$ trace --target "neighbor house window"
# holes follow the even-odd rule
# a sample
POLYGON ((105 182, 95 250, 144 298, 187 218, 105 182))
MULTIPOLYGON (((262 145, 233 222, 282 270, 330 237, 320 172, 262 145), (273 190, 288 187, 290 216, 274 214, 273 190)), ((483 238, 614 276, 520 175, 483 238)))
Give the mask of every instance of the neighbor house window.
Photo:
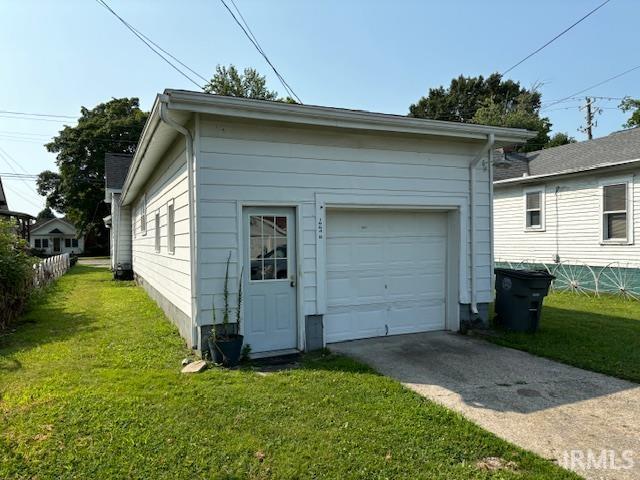
POLYGON ((170 254, 175 254, 175 221, 174 204, 172 200, 167 206, 167 249, 170 254))
POLYGON ((544 223, 544 213, 543 209, 544 205, 544 196, 542 190, 538 189, 539 190, 533 190, 525 191, 525 226, 527 230, 542 230, 544 223))
POLYGON ((72 248, 78 248, 78 239, 72 239, 71 244, 72 242, 72 248))
POLYGON ((160 252, 160 238, 161 240, 160 233, 160 213, 156 211, 155 218, 155 226, 154 224, 155 230, 155 250, 156 252, 160 252))
POLYGON ((49 247, 49 240, 47 239, 42 239, 42 248, 46 248, 45 249, 49 247))
POLYGON ((41 239, 35 239, 35 248, 41 248, 42 246, 42 244, 41 239))
POLYGON ((71 248, 71 239, 66 238, 65 241, 65 247, 67 248, 71 248))
POLYGON ((612 185, 603 185, 603 240, 627 240, 627 230, 628 226, 627 215, 627 183, 623 183, 612 185))

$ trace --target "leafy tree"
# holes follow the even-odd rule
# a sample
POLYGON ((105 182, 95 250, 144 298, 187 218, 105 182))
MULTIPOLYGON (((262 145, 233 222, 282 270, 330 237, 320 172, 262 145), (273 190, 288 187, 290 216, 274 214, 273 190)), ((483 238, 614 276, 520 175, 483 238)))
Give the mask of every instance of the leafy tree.
POLYGON ((631 116, 623 126, 625 128, 630 128, 640 126, 640 99, 634 99, 626 96, 618 107, 625 113, 629 111, 633 111, 631 116))
POLYGON ((543 148, 551 148, 567 144, 576 143, 576 138, 569 136, 567 133, 559 132, 554 134, 543 148))
POLYGON ((239 73, 234 64, 228 67, 217 65, 215 74, 210 81, 205 87, 206 92, 220 95, 267 100, 277 100, 278 96, 277 91, 268 90, 266 86, 266 77, 260 74, 253 68, 245 68, 243 73, 239 73))
POLYGON ((45 171, 40 174, 37 182, 38 192, 47 198, 47 206, 64 213, 76 224, 77 228, 90 238, 94 238, 98 246, 107 246, 108 238, 102 219, 108 212, 108 208, 104 201, 104 157, 106 152, 125 153, 133 153, 148 115, 139 108, 139 100, 135 98, 116 98, 89 109, 82 106, 77 125, 64 127, 52 141, 46 145, 47 150, 57 154, 56 161, 58 172, 45 171))
POLYGON ((527 108, 527 100, 521 101, 518 100, 511 105, 507 105, 490 100, 486 100, 478 109, 471 120, 472 123, 496 126, 516 128, 522 128, 538 132, 537 136, 529 140, 525 145, 518 147, 518 151, 534 151, 540 149, 549 142, 549 133, 551 128, 551 124, 548 118, 540 118, 537 112, 527 108))
POLYGON ((53 212, 50 207, 45 207, 44 209, 37 214, 37 220, 50 219, 55 218, 55 216, 53 212))
POLYGON ((409 107, 409 115, 414 117, 517 128, 522 128, 537 131, 538 135, 517 149, 521 151, 531 151, 540 149, 550 141, 549 134, 552 125, 548 118, 540 117, 541 95, 535 86, 530 89, 522 88, 520 83, 509 79, 503 79, 500 74, 495 73, 485 78, 484 76, 472 77, 460 76, 451 80, 450 84, 447 88, 443 86, 429 89, 427 96, 421 98, 409 107))
POLYGON ((427 96, 419 99, 417 103, 411 105, 409 115, 413 117, 462 122, 471 122, 477 110, 489 101, 499 106, 504 110, 512 110, 521 105, 525 110, 533 113, 539 111, 541 100, 541 96, 535 89, 527 90, 512 80, 503 80, 501 74, 495 73, 486 78, 482 76, 474 77, 465 77, 461 75, 457 78, 452 79, 448 88, 441 86, 437 88, 430 88, 427 96))

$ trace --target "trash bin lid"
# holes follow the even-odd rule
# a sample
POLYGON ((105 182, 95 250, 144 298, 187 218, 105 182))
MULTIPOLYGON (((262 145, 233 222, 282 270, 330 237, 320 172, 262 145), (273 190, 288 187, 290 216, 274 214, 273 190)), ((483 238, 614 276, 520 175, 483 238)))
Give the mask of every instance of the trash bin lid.
POLYGON ((555 279, 556 277, 543 270, 520 270, 505 268, 495 268, 493 273, 501 274, 515 278, 524 279, 555 279))

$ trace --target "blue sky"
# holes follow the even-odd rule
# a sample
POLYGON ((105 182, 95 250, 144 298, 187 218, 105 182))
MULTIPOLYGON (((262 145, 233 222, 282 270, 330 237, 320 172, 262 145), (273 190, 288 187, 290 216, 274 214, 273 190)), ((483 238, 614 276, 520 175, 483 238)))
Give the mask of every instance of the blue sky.
MULTIPOLYGON (((409 106, 430 88, 449 83, 454 75, 484 75, 504 70, 602 2, 598 0, 483 1, 297 0, 235 0, 261 44, 304 103, 406 114, 409 106)), ((91 107, 112 97, 137 96, 148 110, 156 93, 166 88, 194 88, 190 83, 160 60, 94 0, 0 0, 0 57, 3 61, 0 79, 0 110, 76 116, 81 106, 91 107)), ((574 29, 508 75, 527 87, 542 82, 543 102, 559 99, 639 64, 636 38, 640 4, 633 0, 613 0, 574 29)), ((270 87, 284 93, 272 72, 235 24, 219 0, 170 1, 110 0, 110 5, 130 23, 207 78, 218 64, 234 64, 239 67, 254 66, 268 77, 270 87)), ((55 168, 54 159, 41 145, 59 130, 61 123, 0 117, 0 173, 12 171, 6 158, 7 154, 29 173, 55 168)), ((5 178, 4 185, 11 208, 36 214, 44 205, 44 199, 36 195, 33 182, 5 178)), ((565 131, 579 139, 585 138, 577 129, 585 119, 576 100, 551 107, 544 113, 551 118, 554 131, 565 131)), ((593 90, 588 94, 611 97, 640 96, 640 69, 593 90)), ((621 128, 627 116, 617 110, 618 100, 599 100, 603 112, 594 133, 599 137, 621 128)))

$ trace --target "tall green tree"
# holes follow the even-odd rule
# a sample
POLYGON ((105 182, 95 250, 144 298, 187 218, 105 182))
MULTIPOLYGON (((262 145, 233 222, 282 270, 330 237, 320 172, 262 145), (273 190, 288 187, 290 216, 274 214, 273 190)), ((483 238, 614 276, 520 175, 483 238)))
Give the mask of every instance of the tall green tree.
POLYGON ((640 99, 634 99, 626 96, 618 107, 625 113, 632 111, 631 117, 627 121, 623 126, 625 128, 629 128, 636 127, 640 126, 640 99))
POLYGON ((46 146, 47 150, 57 154, 56 161, 58 172, 45 171, 40 174, 37 182, 38 192, 47 198, 47 206, 65 214, 84 234, 96 239, 97 246, 108 246, 108 235, 101 218, 108 214, 108 207, 104 202, 104 157, 106 152, 123 153, 133 153, 148 115, 140 109, 138 98, 115 98, 90 109, 83 107, 76 126, 66 126, 46 146))
POLYGON ((541 95, 535 86, 530 89, 523 88, 519 82, 502 78, 501 74, 495 73, 487 77, 468 77, 462 76, 452 79, 448 87, 429 88, 428 94, 409 107, 409 115, 415 117, 469 123, 474 123, 534 130, 538 132, 537 136, 518 149, 522 151, 539 150, 550 141, 549 134, 552 125, 548 118, 540 116, 541 95))
POLYGON ((554 134, 547 143, 544 148, 551 148, 567 144, 576 143, 576 139, 563 132, 559 132, 554 134))
POLYGON ((228 67, 217 65, 215 73, 210 81, 205 87, 206 92, 220 95, 267 100, 278 100, 278 92, 267 89, 266 82, 266 77, 258 73, 256 69, 252 68, 245 68, 241 74, 233 64, 228 67))
POLYGON ((50 207, 46 207, 38 213, 36 218, 39 220, 50 219, 55 218, 55 216, 51 208, 50 207))

